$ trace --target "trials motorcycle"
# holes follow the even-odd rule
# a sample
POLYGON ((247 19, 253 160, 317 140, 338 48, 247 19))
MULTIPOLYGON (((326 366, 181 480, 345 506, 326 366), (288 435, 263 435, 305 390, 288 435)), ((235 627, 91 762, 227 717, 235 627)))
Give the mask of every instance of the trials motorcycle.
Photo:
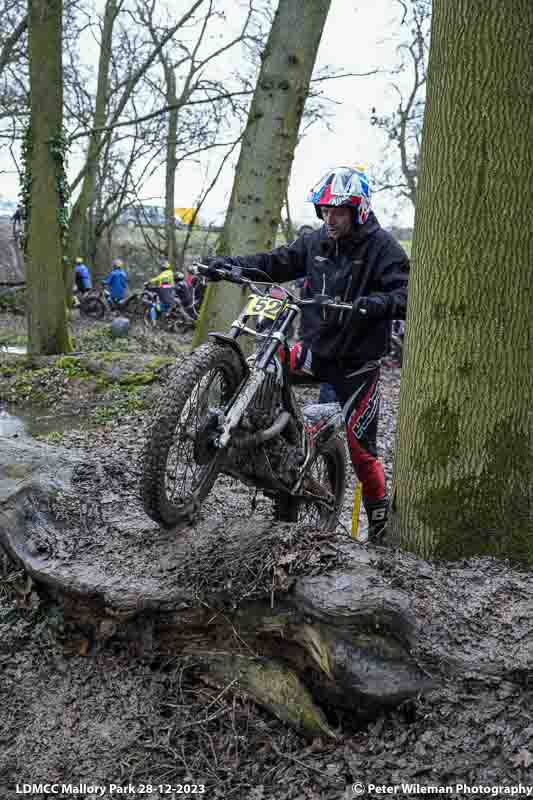
MULTIPOLYGON (((141 456, 141 495, 144 508, 150 517, 165 528, 175 528, 195 521, 199 508, 213 487, 219 474, 228 475, 261 491, 273 501, 274 516, 279 521, 306 523, 324 531, 335 529, 343 501, 346 469, 345 450, 340 433, 345 424, 338 403, 299 407, 292 389, 295 378, 289 374, 288 332, 302 307, 313 302, 336 309, 351 310, 352 306, 325 296, 303 301, 259 270, 253 270, 269 280, 254 282, 242 276, 242 270, 228 264, 227 269, 215 270, 220 278, 250 289, 244 308, 227 333, 209 333, 210 340, 187 357, 167 388, 151 423, 141 456), (255 337, 255 353, 246 358, 239 342, 241 336, 255 337)), ((195 266, 200 275, 209 276, 210 268, 198 262, 195 266)), ((313 377, 304 377, 300 382, 314 383, 313 377)))

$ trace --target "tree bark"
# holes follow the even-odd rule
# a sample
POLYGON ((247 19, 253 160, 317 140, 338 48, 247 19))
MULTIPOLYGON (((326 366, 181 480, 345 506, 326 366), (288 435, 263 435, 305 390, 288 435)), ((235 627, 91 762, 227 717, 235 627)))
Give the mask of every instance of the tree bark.
MULTIPOLYGON (((311 4, 303 0, 280 0, 263 57, 260 73, 254 94, 243 139, 226 219, 218 250, 220 254, 244 255, 271 249, 274 245, 291 169, 301 119, 318 48, 331 0, 316 0, 311 4)), ((242 292, 227 284, 209 286, 193 341, 194 347, 206 340, 209 330, 225 330, 238 314, 242 305, 242 292)))
POLYGON ((26 169, 30 180, 27 259, 29 352, 33 354, 53 354, 67 351, 69 347, 63 266, 63 245, 60 218, 63 211, 59 182, 62 177, 62 155, 61 151, 63 87, 62 78, 62 0, 29 0, 29 46, 31 107, 30 138, 26 169))
POLYGON ((404 547, 426 557, 461 558, 485 554, 533 563, 532 513, 531 340, 531 268, 533 249, 533 194, 530 187, 533 164, 533 106, 530 99, 533 82, 530 35, 533 26, 533 5, 527 0, 519 0, 510 7, 495 0, 479 4, 435 0, 422 150, 422 168, 418 192, 405 357, 399 418, 393 509, 393 537, 404 547))
POLYGON ((109 74, 112 51, 113 28, 122 4, 122 0, 107 0, 105 8, 102 36, 99 58, 97 88, 93 126, 95 130, 90 135, 84 176, 80 193, 71 213, 69 237, 69 262, 66 266, 67 270, 71 271, 74 260, 79 254, 88 209, 93 196, 103 133, 100 129, 105 125, 109 86, 109 74))

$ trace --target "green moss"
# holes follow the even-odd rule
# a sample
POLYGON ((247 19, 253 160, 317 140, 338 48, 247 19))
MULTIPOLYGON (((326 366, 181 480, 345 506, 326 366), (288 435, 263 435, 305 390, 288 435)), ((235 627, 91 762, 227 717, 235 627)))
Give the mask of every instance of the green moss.
POLYGON ((30 380, 22 378, 16 380, 13 387, 12 386, 15 395, 22 399, 27 399, 30 395, 32 391, 32 384, 30 380))
POLYGON ((59 445, 63 444, 64 440, 64 434, 57 431, 53 431, 46 434, 42 434, 34 437, 53 445, 59 445))
POLYGON ((94 411, 92 418, 96 424, 106 424, 125 417, 131 414, 144 410, 145 406, 145 399, 141 389, 137 387, 120 388, 115 385, 113 393, 101 406, 94 411))
POLYGON ((329 726, 323 712, 314 703, 311 695, 295 673, 280 663, 268 662, 261 663, 250 660, 239 665, 239 685, 253 696, 256 701, 268 708, 281 719, 292 724, 306 734, 313 736, 324 735, 335 738, 335 734, 329 726))
POLYGON ((30 476, 32 473, 32 469, 30 465, 26 464, 8 464, 4 469, 6 476, 12 480, 16 480, 23 479, 30 476))
POLYGON ((45 407, 49 405, 49 401, 50 399, 47 393, 43 391, 35 391, 32 386, 31 397, 31 401, 32 405, 39 407, 45 407))
POLYGON ((139 386, 148 385, 157 380, 157 375, 152 372, 145 372, 141 373, 130 373, 120 377, 117 384, 124 386, 139 386))
POLYGON ((13 333, 8 331, 0 333, 0 346, 4 345, 7 346, 17 347, 22 347, 26 346, 28 340, 26 335, 13 333))
POLYGON ((415 508, 421 520, 436 532, 434 558, 453 559, 484 555, 507 558, 530 565, 533 564, 533 543, 530 504, 530 478, 533 468, 533 454, 526 436, 520 432, 520 426, 517 419, 509 418, 498 421, 498 426, 488 438, 486 444, 487 462, 481 473, 455 479, 449 485, 431 489, 415 508))
POLYGON ((416 459, 430 468, 435 467, 445 467, 450 459, 459 451, 459 417, 457 413, 450 410, 448 403, 444 400, 430 405, 419 417, 417 421, 417 448, 416 459))
POLYGON ((176 358, 171 356, 154 356, 151 360, 147 365, 147 369, 153 370, 157 370, 164 366, 168 366, 176 364, 176 358))
POLYGON ((56 359, 54 366, 63 371, 70 377, 87 377, 89 374, 83 362, 80 358, 73 356, 66 355, 56 359))
POLYGON ((118 363, 128 363, 129 354, 111 351, 106 351, 101 353, 100 360, 105 364, 110 364, 115 365, 118 363))

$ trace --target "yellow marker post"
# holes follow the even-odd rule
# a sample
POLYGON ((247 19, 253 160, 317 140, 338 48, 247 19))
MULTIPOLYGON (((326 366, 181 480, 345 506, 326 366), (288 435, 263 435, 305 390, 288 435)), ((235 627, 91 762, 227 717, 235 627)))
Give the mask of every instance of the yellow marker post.
POLYGON ((361 502, 362 490, 362 485, 360 481, 356 480, 355 488, 354 493, 354 500, 352 514, 352 522, 351 533, 353 538, 357 539, 358 535, 359 519, 359 515, 361 502))

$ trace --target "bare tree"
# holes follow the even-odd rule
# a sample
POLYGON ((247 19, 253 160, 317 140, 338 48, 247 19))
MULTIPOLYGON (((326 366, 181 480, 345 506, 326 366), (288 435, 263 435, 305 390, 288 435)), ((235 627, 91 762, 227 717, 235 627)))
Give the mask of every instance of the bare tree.
MULTIPOLYGON (((243 138, 229 206, 219 247, 221 254, 245 254, 270 249, 274 244, 302 117, 318 48, 331 0, 314 0, 312 7, 304 0, 280 0, 268 39, 243 138)), ((201 344, 211 329, 224 329, 240 310, 242 299, 230 284, 210 285, 193 341, 194 346, 201 344)))
POLYGON ((193 17, 194 12, 205 0, 195 0, 179 20, 167 27, 159 42, 145 52, 139 61, 130 62, 131 66, 112 102, 109 83, 109 75, 112 53, 113 26, 125 0, 107 0, 104 20, 98 72, 98 85, 95 106, 93 128, 90 133, 86 162, 74 183, 81 182, 81 190, 72 211, 70 223, 69 254, 73 258, 78 250, 86 217, 94 187, 96 172, 96 161, 112 135, 113 126, 120 118, 138 85, 172 36, 193 17), (106 120, 108 128, 104 130, 106 120))
POLYGON ((62 262, 65 205, 64 142, 62 123, 62 24, 63 0, 28 0, 31 104, 31 121, 26 140, 26 172, 23 190, 28 226, 27 261, 29 351, 33 354, 53 354, 68 351, 69 343, 62 262))
MULTIPOLYGON (((204 77, 209 63, 226 56, 237 45, 246 42, 253 13, 252 3, 245 14, 240 32, 216 48, 208 47, 205 53, 205 45, 213 22, 222 18, 214 0, 208 0, 194 43, 190 47, 181 41, 172 56, 170 43, 158 53, 163 69, 165 90, 164 95, 168 107, 165 167, 165 202, 167 259, 175 266, 177 262, 177 251, 175 221, 175 186, 177 169, 181 160, 190 157, 191 145, 197 151, 202 145, 207 148, 215 144, 222 121, 224 106, 217 101, 217 97, 226 94, 224 83, 204 77), (209 96, 212 100, 211 114, 191 115, 190 100, 202 94, 209 96), (186 107, 186 119, 179 119, 181 112, 186 107), (178 92, 178 75, 180 83, 178 92)), ((159 46, 160 36, 153 18, 156 3, 152 0, 141 15, 141 20, 149 29, 155 46, 159 46)))
POLYGON ((9 33, 0 39, 0 76, 7 65, 13 59, 17 45, 21 42, 27 30, 27 17, 23 16, 9 33))
POLYGON ((375 177, 374 184, 377 191, 388 191, 399 197, 407 199, 415 206, 423 116, 425 99, 426 72, 429 46, 431 11, 431 0, 395 0, 402 10, 401 30, 405 32, 406 40, 397 48, 401 57, 401 62, 392 85, 399 98, 397 108, 390 114, 381 114, 377 108, 372 109, 371 124, 385 132, 388 140, 388 153, 390 161, 375 177))

